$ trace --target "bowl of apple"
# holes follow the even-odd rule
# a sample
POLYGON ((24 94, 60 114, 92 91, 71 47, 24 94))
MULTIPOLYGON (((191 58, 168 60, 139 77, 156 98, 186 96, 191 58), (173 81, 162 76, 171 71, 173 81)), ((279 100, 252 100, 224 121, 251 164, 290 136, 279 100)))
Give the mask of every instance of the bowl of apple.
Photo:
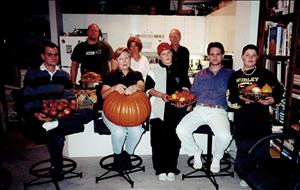
POLYGON ((168 101, 171 103, 190 104, 191 104, 195 102, 197 98, 197 97, 192 94, 188 91, 186 90, 182 90, 184 91, 176 91, 172 94, 168 96, 168 101))
POLYGON ((72 102, 67 101, 69 100, 63 99, 54 100, 56 99, 50 99, 48 100, 43 100, 42 103, 42 113, 43 113, 48 117, 54 119, 58 119, 62 118, 67 117, 75 110, 77 109, 76 101, 72 102))

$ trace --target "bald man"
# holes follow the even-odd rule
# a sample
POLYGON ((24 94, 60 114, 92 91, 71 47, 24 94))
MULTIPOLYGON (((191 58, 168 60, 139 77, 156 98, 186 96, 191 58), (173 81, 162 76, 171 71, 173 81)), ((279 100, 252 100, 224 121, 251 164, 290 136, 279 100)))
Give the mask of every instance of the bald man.
POLYGON ((100 29, 98 25, 93 23, 88 26, 87 35, 87 40, 78 44, 74 49, 71 58, 72 61, 71 66, 71 70, 70 72, 72 83, 75 84, 79 65, 81 65, 81 75, 82 75, 88 72, 94 72, 99 74, 102 76, 108 71, 115 68, 115 63, 112 58, 113 54, 113 50, 111 46, 106 42, 101 40, 101 33, 100 29))
POLYGON ((180 45, 181 35, 180 31, 177 29, 172 29, 169 34, 169 40, 171 44, 170 45, 172 49, 172 57, 173 65, 175 72, 177 72, 185 76, 188 75, 189 63, 189 58, 190 54, 188 49, 185 47, 180 45))

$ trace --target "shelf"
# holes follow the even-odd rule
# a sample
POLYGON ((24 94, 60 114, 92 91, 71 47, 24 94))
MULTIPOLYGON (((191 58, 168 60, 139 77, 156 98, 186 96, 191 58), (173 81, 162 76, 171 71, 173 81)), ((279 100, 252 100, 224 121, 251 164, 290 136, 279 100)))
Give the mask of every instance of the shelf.
POLYGON ((283 15, 270 16, 266 16, 265 18, 265 21, 269 21, 281 23, 285 23, 292 22, 293 20, 293 13, 289 14, 283 15))
MULTIPOLYGON (((300 30, 299 26, 300 22, 300 1, 263 0, 265 1, 260 1, 260 11, 258 35, 257 39, 260 56, 261 65, 268 69, 276 74, 278 79, 285 79, 280 82, 284 82, 286 89, 285 99, 281 109, 275 108, 273 119, 283 121, 283 127, 284 134, 290 135, 291 129, 296 126, 299 131, 300 111, 300 45, 299 40, 300 30), (279 10, 283 10, 287 14, 283 15, 279 10), (284 5, 279 3, 286 3, 284 5), (293 6, 286 9, 289 6, 293 6), (288 13, 289 11, 293 13, 288 13)), ((296 135, 292 135, 293 138, 287 138, 282 144, 282 150, 280 150, 281 157, 289 159, 296 162, 299 151, 299 133, 296 133, 296 135)))
POLYGON ((282 61, 286 61, 290 59, 292 57, 288 56, 281 56, 267 55, 263 55, 261 56, 265 59, 269 59, 273 61, 277 61, 275 60, 282 61))

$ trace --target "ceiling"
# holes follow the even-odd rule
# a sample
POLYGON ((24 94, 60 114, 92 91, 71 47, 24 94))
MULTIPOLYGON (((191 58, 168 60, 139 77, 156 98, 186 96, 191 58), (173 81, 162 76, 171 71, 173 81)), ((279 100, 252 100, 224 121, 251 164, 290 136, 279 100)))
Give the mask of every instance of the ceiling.
POLYGON ((202 9, 206 11, 206 14, 211 12, 212 9, 218 6, 218 5, 221 0, 28 0, 24 1, 18 1, 17 7, 15 1, 7 1, 1 5, 4 12, 7 12, 7 10, 11 10, 16 14, 25 15, 48 14, 48 1, 56 1, 62 13, 87 14, 153 14, 153 12, 150 12, 151 7, 157 9, 155 14, 168 15, 173 15, 179 13, 173 8, 181 9, 182 5, 193 6, 193 7, 201 10, 202 9))
POLYGON ((192 5, 196 8, 197 7, 200 9, 210 9, 205 12, 210 12, 212 8, 218 6, 219 0, 62 0, 60 6, 61 4, 61 11, 64 13, 83 13, 118 14, 154 14, 169 15, 169 14, 173 15, 178 13, 177 10, 172 10, 171 5, 175 4, 178 10, 183 8, 176 5, 192 5), (152 10, 155 9, 155 12, 152 10))

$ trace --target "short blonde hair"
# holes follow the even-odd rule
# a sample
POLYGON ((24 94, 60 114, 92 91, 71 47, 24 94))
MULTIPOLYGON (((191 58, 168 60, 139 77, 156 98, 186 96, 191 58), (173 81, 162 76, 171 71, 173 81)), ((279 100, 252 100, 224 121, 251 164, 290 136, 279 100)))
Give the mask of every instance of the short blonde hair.
POLYGON ((123 47, 119 47, 121 48, 116 49, 113 55, 113 59, 117 59, 123 52, 127 52, 130 56, 130 53, 128 49, 129 48, 123 47))

